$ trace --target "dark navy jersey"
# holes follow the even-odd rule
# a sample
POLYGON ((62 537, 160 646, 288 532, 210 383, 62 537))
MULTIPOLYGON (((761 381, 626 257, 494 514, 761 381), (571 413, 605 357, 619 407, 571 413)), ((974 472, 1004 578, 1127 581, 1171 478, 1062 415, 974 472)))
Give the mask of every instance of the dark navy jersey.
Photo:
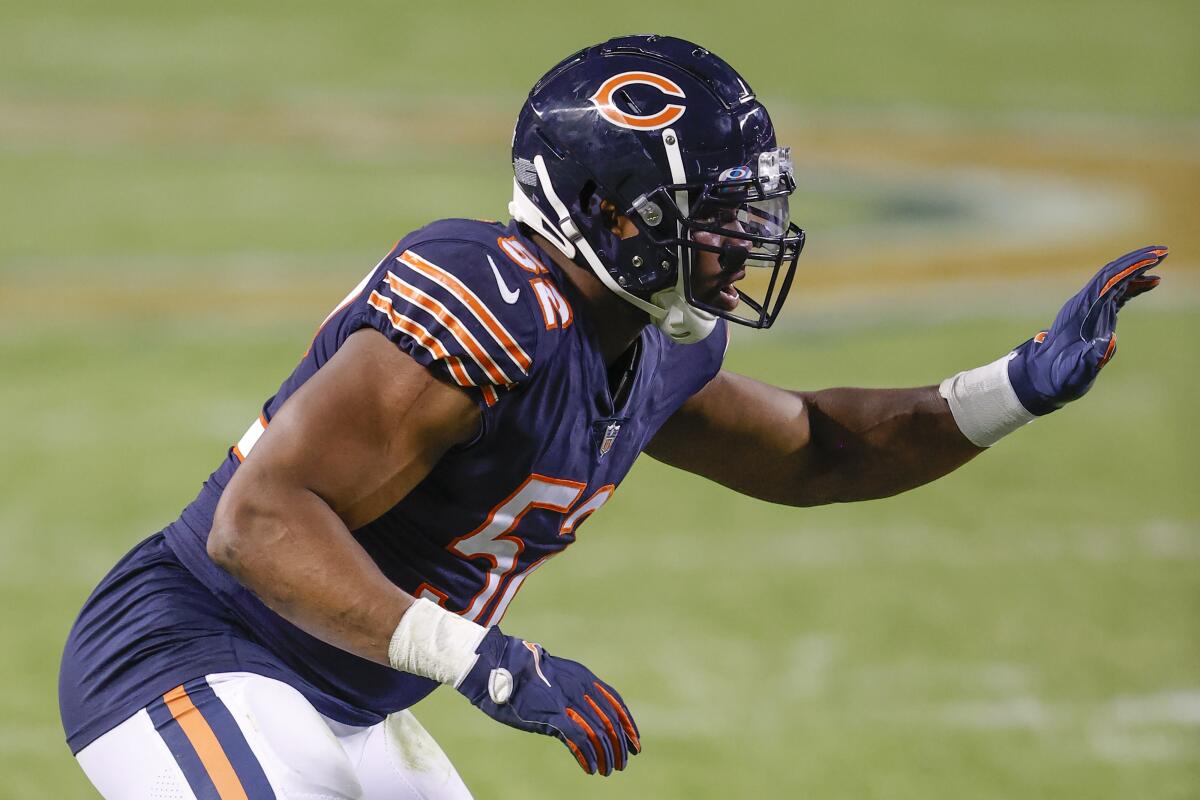
MULTIPOLYGON (((475 439, 446 453, 428 476, 394 507, 353 534, 388 578, 412 595, 426 597, 483 625, 497 624, 525 579, 573 542, 583 521, 607 502, 651 437, 677 408, 718 373, 728 337, 723 323, 703 342, 679 346, 651 325, 641 332, 624 391, 614 398, 595 328, 563 273, 516 226, 470 220, 441 220, 406 236, 325 320, 305 356, 180 518, 166 530, 166 543, 184 566, 258 642, 299 678, 294 683, 322 713, 350 724, 367 724, 415 702, 434 688, 432 682, 367 661, 318 640, 279 617, 207 557, 206 540, 222 490, 286 400, 358 330, 372 327, 443 379, 464 388, 478 399, 482 422, 475 439)), ((259 671, 252 666, 232 664, 228 668, 259 671)))

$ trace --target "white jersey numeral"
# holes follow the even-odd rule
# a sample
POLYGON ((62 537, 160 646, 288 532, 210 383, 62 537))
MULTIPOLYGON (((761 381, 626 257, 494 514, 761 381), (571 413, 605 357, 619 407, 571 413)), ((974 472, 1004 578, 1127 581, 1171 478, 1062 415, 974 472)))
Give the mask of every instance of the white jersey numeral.
POLYGON ((548 331, 557 328, 565 329, 573 323, 573 314, 570 304, 554 284, 543 278, 533 278, 528 281, 534 290, 543 314, 545 326, 548 331))
MULTIPOLYGON (((466 559, 483 558, 492 564, 486 575, 484 585, 460 614, 483 625, 495 624, 503 615, 525 578, 542 564, 549 556, 543 557, 518 573, 519 560, 526 544, 516 532, 524 515, 532 509, 544 509, 562 513, 564 518, 560 526, 560 535, 570 535, 584 518, 600 508, 614 492, 612 484, 601 487, 582 504, 575 506, 586 487, 585 483, 547 477, 535 474, 525 480, 517 490, 493 509, 481 526, 474 531, 456 539, 447 546, 450 551, 466 559)), ((446 594, 424 583, 417 594, 445 605, 446 594)))

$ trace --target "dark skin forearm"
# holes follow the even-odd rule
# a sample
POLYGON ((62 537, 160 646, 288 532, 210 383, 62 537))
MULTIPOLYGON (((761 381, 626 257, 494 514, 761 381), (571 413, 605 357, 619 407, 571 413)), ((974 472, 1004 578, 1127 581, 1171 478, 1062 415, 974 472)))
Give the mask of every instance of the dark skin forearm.
POLYGON ((946 404, 934 387, 907 389, 830 389, 813 392, 791 392, 724 371, 680 409, 657 434, 647 451, 655 458, 706 477, 742 493, 780 504, 807 506, 886 497, 924 484, 952 471, 982 451, 962 436, 946 404))
POLYGON ((275 480, 264 470, 248 461, 234 477, 241 486, 232 486, 231 501, 220 505, 209 542, 210 555, 276 613, 318 638, 367 659, 386 664, 389 638, 413 599, 387 579, 325 501, 307 489, 275 480))
POLYGON ((209 556, 284 618, 320 639, 362 657, 385 664, 390 637, 413 598, 390 581, 350 533, 390 509, 426 476, 449 447, 472 436, 479 425, 475 401, 457 388, 442 383, 377 332, 367 329, 353 334, 333 358, 288 399, 222 493, 208 541, 209 556))
POLYGON ((944 400, 933 386, 908 389, 866 389, 838 388, 799 394, 806 406, 813 451, 800 491, 805 505, 873 499, 898 494, 941 477, 959 467, 983 451, 963 437, 944 400))

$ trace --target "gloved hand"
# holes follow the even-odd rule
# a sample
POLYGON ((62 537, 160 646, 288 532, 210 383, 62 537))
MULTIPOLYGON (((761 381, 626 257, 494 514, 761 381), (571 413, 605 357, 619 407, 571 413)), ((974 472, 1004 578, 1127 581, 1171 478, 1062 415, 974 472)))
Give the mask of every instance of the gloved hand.
POLYGON ((1087 285, 1063 306, 1050 329, 1039 333, 1016 348, 1008 364, 1009 379, 1020 403, 1033 415, 1044 415, 1085 394, 1090 388, 1100 371, 1114 355, 1117 340, 1115 329, 1117 313, 1128 300, 1157 286, 1161 278, 1145 274, 1167 256, 1166 246, 1149 246, 1129 253, 1101 268, 1087 285))
POLYGON ((474 665, 456 687, 471 703, 496 720, 521 730, 553 736, 563 741, 586 772, 607 775, 626 766, 628 754, 638 754, 641 749, 637 728, 618 693, 579 663, 550 655, 538 645, 505 635, 497 627, 491 627, 476 649, 478 657, 474 665))

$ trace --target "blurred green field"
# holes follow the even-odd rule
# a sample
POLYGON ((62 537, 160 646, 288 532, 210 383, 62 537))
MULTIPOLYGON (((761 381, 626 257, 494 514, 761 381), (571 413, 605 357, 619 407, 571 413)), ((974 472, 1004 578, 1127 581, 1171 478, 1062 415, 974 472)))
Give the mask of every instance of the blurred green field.
POLYGON ((737 64, 779 116, 783 138, 811 144, 800 157, 813 171, 837 162, 796 203, 812 241, 789 317, 773 332, 736 336, 730 367, 787 386, 924 384, 990 359, 1046 322, 1057 301, 1097 265, 1072 259, 1163 240, 1174 248, 1163 286, 1122 315, 1120 354, 1087 400, 1016 435, 956 475, 896 499, 800 511, 761 505, 646 460, 565 557, 527 584, 505 625, 586 663, 621 689, 638 717, 647 751, 626 773, 606 781, 584 777, 559 745, 492 724, 447 692, 416 709, 479 797, 1200 798, 1200 437, 1195 426, 1200 319, 1195 228, 1200 132, 1200 9, 1192 2, 865 3, 757 4, 751 19, 715 3, 620 4, 536 13, 531 4, 432 6, 220 3, 194 6, 76 0, 0 7, 0 437, 0 617, 0 798, 92 797, 61 739, 55 694, 57 660, 68 626, 87 593, 123 551, 174 517, 299 357, 315 324, 396 238, 429 218, 504 214, 511 121, 529 83, 571 49, 629 29, 669 31, 698 40, 737 64), (1040 166, 973 149, 983 134, 1056 158, 1062 143, 1099 156, 1057 176, 1084 194, 1120 197, 1139 213, 1117 216, 1105 233, 1064 224, 1068 240, 1003 250, 939 183, 944 176, 890 142, 917 127, 960 168, 1010 176, 1018 190, 1040 166), (953 273, 915 267, 914 255, 951 239, 966 252, 953 273), (847 156, 841 130, 870 141, 847 156), (912 171, 874 173, 876 158, 912 171))

